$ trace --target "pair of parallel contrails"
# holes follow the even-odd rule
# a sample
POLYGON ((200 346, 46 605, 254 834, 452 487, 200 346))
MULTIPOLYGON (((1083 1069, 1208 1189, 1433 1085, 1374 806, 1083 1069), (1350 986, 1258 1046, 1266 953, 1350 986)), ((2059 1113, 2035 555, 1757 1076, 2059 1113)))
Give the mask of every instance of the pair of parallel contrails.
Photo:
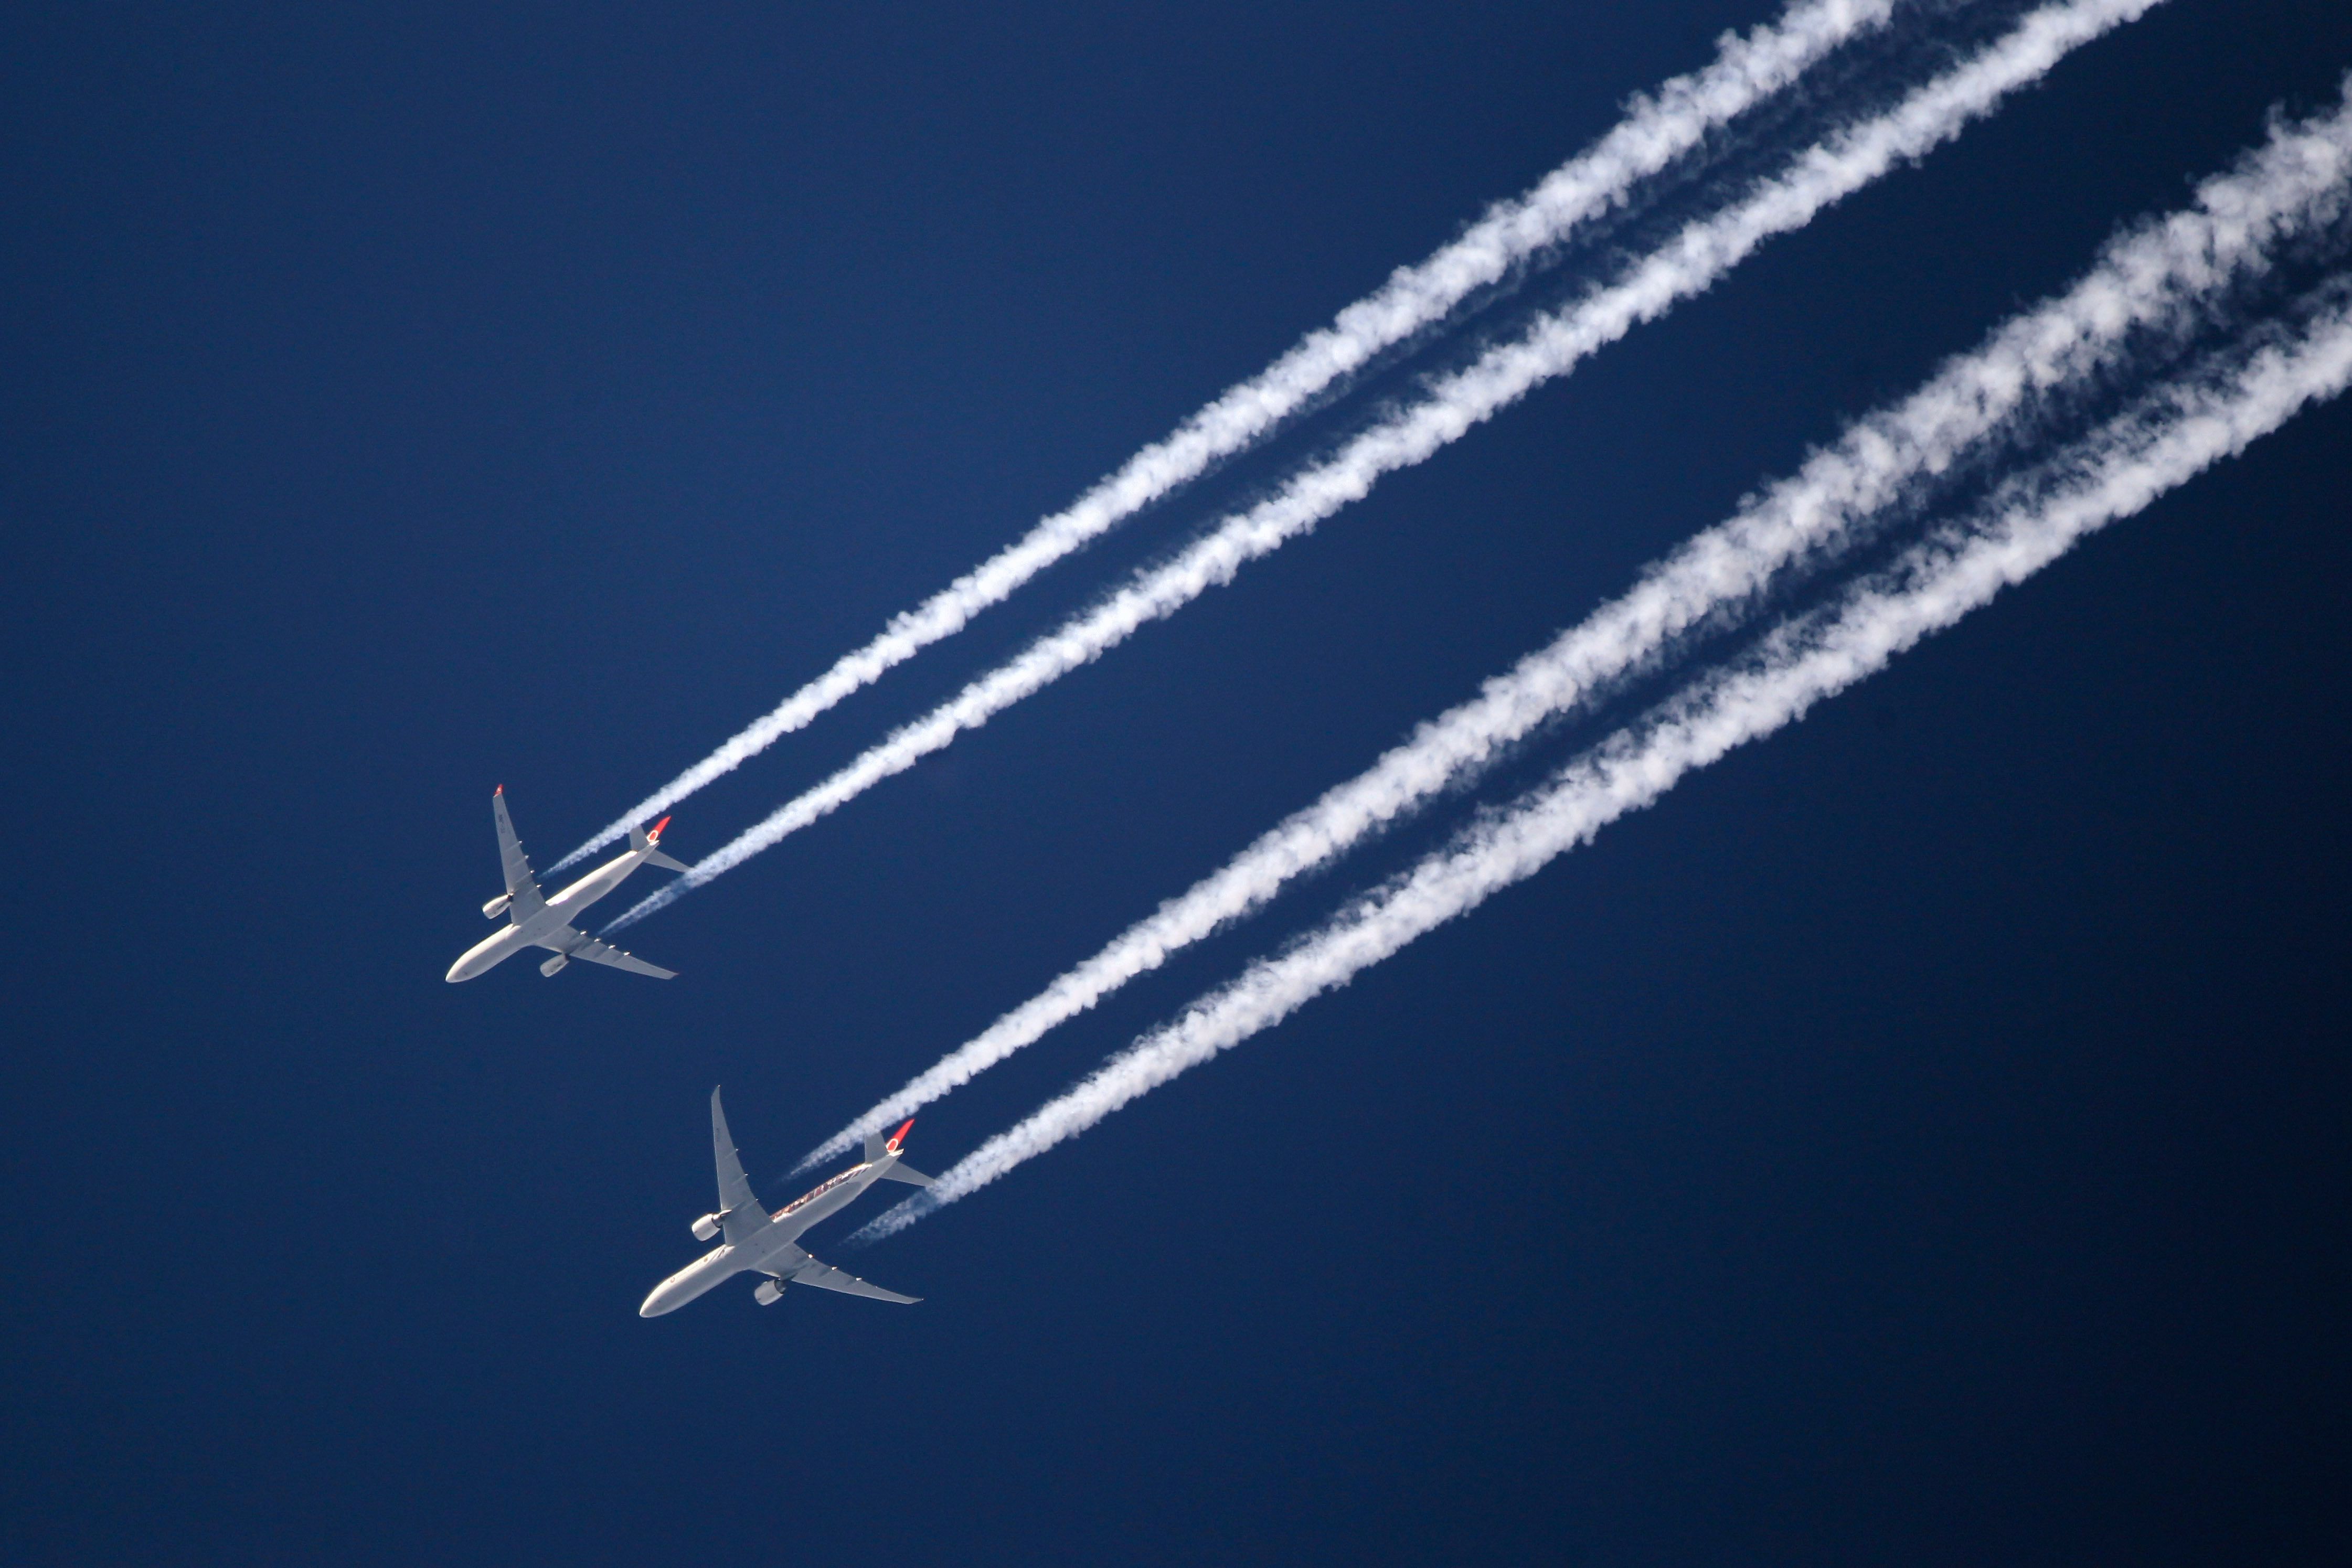
MULTIPOLYGON (((2343 214, 2352 156, 2352 109, 2342 105, 2272 135, 2179 212, 2120 234, 2071 289, 2015 317, 1903 401, 1857 421, 1801 468, 1645 572, 1634 587, 1243 852, 811 1152, 803 1166, 832 1156, 962 1082, 1487 765, 1544 721, 1619 689, 1689 637, 1752 617, 1773 582, 1833 562, 1967 457, 2000 448, 2118 370, 2163 372, 2124 413, 2016 472, 1987 499, 1809 614, 1795 615, 1515 803, 1192 1008, 867 1228, 883 1235, 970 1191, 1251 1034, 1543 864, 1737 745, 1771 732, 2062 553, 2086 532, 2137 511, 2352 377, 2352 316, 2328 289, 2197 359, 2187 339, 2294 240, 2324 233, 2343 214)), ((2052 0, 1941 74, 1789 156, 1776 172, 1725 193, 1657 246, 1365 431, 804 793, 612 923, 608 935, 704 884, 1187 602, 1625 334, 1712 286, 1761 244, 1955 136, 2082 46, 2146 13, 2160 0, 2052 0)), ((1552 255, 1614 207, 1841 48, 1901 22, 1893 0, 1799 0, 1776 22, 1724 41, 1710 65, 1640 99, 1602 140, 1232 390, 1026 537, 907 614, 559 862, 568 866, 736 767, 1005 598, 1063 557, 1283 425, 1382 355, 1452 319, 1480 290, 1552 255)))

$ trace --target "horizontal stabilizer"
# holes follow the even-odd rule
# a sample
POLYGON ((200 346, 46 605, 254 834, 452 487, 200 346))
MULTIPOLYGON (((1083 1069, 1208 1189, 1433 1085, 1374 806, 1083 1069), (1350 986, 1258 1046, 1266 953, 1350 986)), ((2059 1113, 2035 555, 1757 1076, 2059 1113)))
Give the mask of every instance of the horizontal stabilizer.
POLYGON ((868 1164, 876 1163, 897 1154, 902 1146, 907 1134, 914 1124, 914 1119, 910 1117, 893 1134, 886 1134, 878 1131, 870 1134, 864 1139, 863 1158, 868 1164))
POLYGON ((645 855, 645 862, 683 873, 691 868, 658 850, 659 835, 671 819, 665 817, 650 831, 634 823, 629 828, 630 849, 645 855))
POLYGON ((925 1187, 933 1186, 933 1178, 910 1167, 901 1162, 894 1165, 883 1174, 880 1179, 897 1181, 925 1187))

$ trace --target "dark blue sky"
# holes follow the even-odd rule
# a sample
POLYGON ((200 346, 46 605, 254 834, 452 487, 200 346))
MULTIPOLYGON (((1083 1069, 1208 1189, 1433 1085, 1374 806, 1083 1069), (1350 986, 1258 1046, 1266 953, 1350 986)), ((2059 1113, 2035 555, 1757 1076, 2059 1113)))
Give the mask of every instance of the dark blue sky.
MULTIPOLYGON (((0 1556, 19 1563, 665 1563, 749 1555, 940 1563, 2141 1563, 2323 1560, 2346 1551, 2352 1138, 2344 692, 2352 673, 2352 408, 2314 413, 1813 715, 1277 1029, 887 1246, 839 1260, 928 1301, 905 1310, 805 1291, 761 1311, 741 1286, 651 1323, 634 1313, 712 1199, 703 1098, 719 1081, 762 1197, 803 1149, 1828 439, 2259 137, 2268 107, 2315 108, 2352 66, 2352 10, 2332 0, 2171 0, 1946 150, 1770 246, 1727 282, 1122 650, 629 936, 678 981, 511 965, 464 988, 441 982, 498 883, 487 796, 501 781, 542 865, 906 607, 1610 125, 1624 95, 1695 65, 1766 0, 1505 7, 1192 4, 1160 6, 362 6, 18 8, 0 30, 5 766, 20 849, 7 927, 0 1556)), ((677 810, 671 847, 699 855, 1279 468, 1242 465, 1069 565, 952 643, 677 810)), ((909 1156, 936 1170, 1455 821, 1441 813, 924 1113, 909 1156)))

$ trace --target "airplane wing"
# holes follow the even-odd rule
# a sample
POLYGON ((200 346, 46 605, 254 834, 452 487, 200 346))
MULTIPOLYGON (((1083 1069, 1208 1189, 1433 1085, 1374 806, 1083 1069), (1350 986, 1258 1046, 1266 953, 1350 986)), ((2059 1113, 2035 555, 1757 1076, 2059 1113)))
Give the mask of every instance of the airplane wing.
POLYGON ((512 824, 500 785, 493 798, 494 814, 507 891, 511 898, 509 912, 511 922, 519 924, 545 908, 545 901, 512 824))
POLYGON ((765 1271, 793 1285, 812 1286, 848 1294, 901 1304, 914 1304, 922 1299, 894 1292, 825 1264, 794 1247, 772 1260, 765 1271))
POLYGON ((633 955, 580 933, 575 928, 566 927, 548 941, 538 945, 551 947, 567 934, 581 938, 577 945, 559 949, 573 959, 583 959, 630 972, 664 979, 675 977, 677 973, 652 964, 633 955))
POLYGON ((591 936, 576 928, 566 925, 548 934, 534 945, 563 955, 568 958, 593 962, 635 973, 665 979, 676 977, 677 973, 652 964, 591 936))
MULTIPOLYGON (((725 1121, 719 1088, 714 1088, 710 1107, 719 1206, 726 1240, 731 1244, 741 1242, 771 1224, 770 1217, 755 1197, 725 1121)), ((789 1248, 787 1252, 798 1254, 798 1248, 789 1248)))

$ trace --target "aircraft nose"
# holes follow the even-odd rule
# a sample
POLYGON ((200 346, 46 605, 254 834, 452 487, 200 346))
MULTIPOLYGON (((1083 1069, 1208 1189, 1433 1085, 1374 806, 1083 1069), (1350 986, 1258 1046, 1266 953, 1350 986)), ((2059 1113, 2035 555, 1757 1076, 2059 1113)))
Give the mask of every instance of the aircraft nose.
POLYGON ((662 1315, 671 1309, 672 1303, 663 1301, 664 1290, 657 1286, 647 1297, 639 1309, 639 1317, 646 1318, 662 1315))

